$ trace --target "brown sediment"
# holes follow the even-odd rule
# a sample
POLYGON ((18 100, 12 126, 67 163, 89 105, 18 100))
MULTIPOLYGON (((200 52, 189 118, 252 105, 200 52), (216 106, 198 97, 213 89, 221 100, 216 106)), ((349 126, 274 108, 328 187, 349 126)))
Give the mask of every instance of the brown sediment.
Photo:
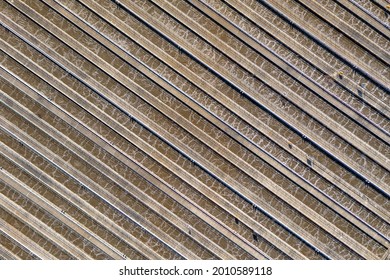
POLYGON ((19 244, 14 240, 12 240, 12 237, 7 236, 3 233, 1 231, 0 235, 1 245, 15 255, 21 259, 30 260, 39 259, 39 258, 27 249, 21 245, 19 244))
MULTIPOLYGON (((389 148, 384 136, 375 136, 375 129, 389 130, 386 115, 376 109, 388 102, 381 89, 365 77, 358 77, 373 97, 367 106, 361 106, 361 99, 350 92, 352 79, 357 77, 348 67, 294 28, 285 28, 286 22, 264 8, 259 14, 324 61, 333 63, 343 70, 347 83, 332 80, 328 69, 313 65, 281 44, 273 44, 270 35, 251 34, 272 45, 277 55, 335 94, 375 125, 365 128, 345 112, 333 109, 331 105, 294 78, 187 3, 182 1, 169 1, 182 13, 201 26, 207 26, 221 43, 220 50, 205 42, 215 40, 201 33, 197 35, 173 19, 169 6, 158 7, 161 1, 124 2, 117 5, 108 1, 54 2, 47 0, 1 5, 7 22, 0 30, 7 47, 1 52, 1 67, 18 81, 12 85, 2 78, 2 115, 17 135, 2 131, 2 142, 13 152, 24 157, 18 163, 31 162, 36 170, 54 179, 89 206, 89 212, 98 211, 116 227, 115 234, 101 221, 97 222, 62 195, 53 192, 36 177, 25 174, 20 166, 12 171, 10 158, 4 157, 9 166, 4 168, 55 205, 64 205, 64 210, 89 230, 106 241, 125 258, 137 259, 146 257, 140 248, 150 247, 149 255, 170 259, 186 256, 209 259, 227 256, 239 259, 265 258, 280 259, 298 258, 321 259, 329 257, 346 259, 379 258, 385 254, 390 230, 388 222, 388 196, 371 187, 351 169, 386 191, 390 179, 387 164, 389 148), (251 66, 268 74, 279 83, 272 85, 249 71, 251 66), (99 34, 79 22, 77 27, 69 21, 86 20, 106 38, 98 42, 99 34), (179 48, 150 28, 150 24, 166 36, 183 45, 179 48), (147 13, 138 13, 140 20, 127 12, 130 6, 135 14, 141 6, 147 13), (123 49, 144 63, 143 67, 128 58, 123 49), (224 43, 238 52, 223 55, 224 43), (33 48, 12 34, 10 29, 33 44, 33 48), (65 7, 73 11, 75 15, 54 12, 65 7), (322 192, 339 203, 335 209, 328 197, 324 202, 322 192), (31 86, 36 92, 27 94, 21 83, 31 86), (279 90, 286 85, 294 95, 288 96, 279 90), (338 131, 322 120, 328 120, 341 126, 338 131), (217 64, 225 66, 218 75, 208 69, 219 70, 217 64), (131 28, 123 33, 117 31, 125 24, 131 28), (160 80, 147 71, 154 71, 165 79, 160 80), (311 109, 301 104, 292 104, 297 101, 310 103, 311 109), (59 167, 45 158, 54 156, 59 167), (328 156, 330 150, 343 164, 328 156), (165 216, 159 213, 158 208, 171 213, 165 216), (201 244, 206 239, 214 250, 201 244), (306 134, 309 139, 303 139, 297 130, 306 134), (149 198, 150 206, 139 198, 149 198), (152 17, 159 17, 161 22, 156 24, 152 17), (225 80, 237 83, 234 88, 225 80), (26 140, 18 143, 15 136, 26 140), (277 160, 270 163, 270 154, 277 160), (49 25, 60 27, 62 33, 49 25), (55 131, 51 136, 45 128, 55 131), (126 215, 141 223, 141 227, 126 215), (53 58, 48 59, 37 50, 53 58), (267 105, 263 109, 256 102, 267 105), (102 201, 101 195, 111 202, 102 201), (346 137, 344 131, 355 138, 346 137), (284 118, 283 124, 276 116, 284 118)), ((239 12, 214 1, 205 1, 227 18, 244 17, 239 12)), ((376 69, 381 62, 358 47, 352 55, 364 57, 363 63, 376 69)), ((52 224, 66 238, 80 248, 82 243, 67 227, 52 224)), ((97 241, 84 249, 92 258, 109 258, 110 254, 97 249, 97 241)), ((259 5, 246 0, 240 8, 249 7, 259 11, 259 5)), ((297 10, 316 23, 318 18, 304 10, 297 10)), ((320 31, 338 36, 330 26, 320 31)), ((43 222, 50 223, 41 212, 36 210, 43 222)), ((355 48, 355 42, 344 41, 355 48)))

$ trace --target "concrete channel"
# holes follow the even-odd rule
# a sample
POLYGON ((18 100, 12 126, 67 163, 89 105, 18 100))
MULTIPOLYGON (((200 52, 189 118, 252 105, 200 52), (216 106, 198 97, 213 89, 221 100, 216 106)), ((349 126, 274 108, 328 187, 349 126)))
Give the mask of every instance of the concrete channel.
MULTIPOLYGON (((69 139, 61 135, 57 134, 55 130, 42 122, 38 119, 26 112, 22 112, 19 108, 18 113, 29 118, 31 120, 35 120, 34 124, 43 131, 47 133, 57 141, 64 144, 70 150, 76 153, 93 166, 98 169, 104 174, 109 174, 110 179, 119 185, 126 186, 126 189, 139 200, 146 204, 157 213, 164 216, 169 222, 178 227, 183 231, 187 231, 188 227, 185 222, 181 220, 160 206, 162 202, 157 203, 135 188, 135 186, 130 184, 103 164, 91 157, 86 151, 81 149, 69 142, 69 139)), ((227 259, 231 259, 234 257, 228 254, 227 254, 220 248, 216 246, 195 229, 191 230, 193 238, 214 252, 221 258, 227 259)), ((60 111, 55 114, 63 119, 67 119, 63 115, 62 117, 60 111)), ((192 211, 196 213, 196 210, 192 208, 192 211)), ((4 120, 4 124, 8 121, 4 120)), ((205 221, 209 222, 211 221, 207 220, 205 221)), ((13 106, 14 110, 15 106, 13 106)))
POLYGON ((388 259, 390 243, 389 204, 390 185, 389 154, 389 114, 387 75, 388 53, 380 48, 389 44, 378 10, 384 8, 359 1, 310 2, 302 0, 288 1, 283 5, 275 0, 270 2, 202 0, 139 1, 81 0, 7 1, 0 4, 0 107, 0 175, 1 225, 0 259, 388 259), (320 31, 304 24, 296 11, 328 27, 320 31), (364 39, 349 24, 360 21, 364 39), (275 39, 259 28, 263 22, 274 32, 275 39), (334 42, 347 42, 355 49, 351 53, 334 42), (316 5, 326 4, 320 12, 316 5), (274 46, 271 40, 282 41, 274 46), (371 70, 386 67, 376 73, 371 70))
MULTIPOLYGON (((146 178, 151 182, 166 190, 170 194, 168 195, 175 197, 179 202, 179 198, 186 203, 185 204, 189 206, 186 206, 196 213, 200 213, 198 215, 202 216, 202 213, 197 211, 193 208, 197 206, 195 205, 183 197, 178 196, 178 193, 176 192, 168 186, 164 186, 162 182, 160 182, 154 178, 149 174, 142 172, 142 176, 146 178)), ((128 166, 132 166, 134 170, 141 172, 139 166, 127 158, 123 154, 118 151, 111 145, 107 145, 108 143, 99 139, 98 137, 94 137, 94 142, 99 144, 101 146, 105 146, 105 149, 118 158, 123 162, 125 162, 128 166)), ((70 124, 74 123, 68 116, 63 116, 63 119, 68 121, 70 124)), ((90 136, 88 137, 94 136, 93 132, 86 130, 85 134, 90 136)), ((54 113, 57 114, 64 115, 61 111, 55 110, 54 109, 54 113)), ((46 106, 47 108, 52 107, 52 112, 53 110, 53 105, 49 103, 46 106)), ((82 126, 77 126, 79 127, 79 131, 83 132, 82 126)), ((212 222, 213 227, 218 228, 218 224, 213 224, 212 222)), ((73 147, 72 150, 77 150, 77 148, 73 147)), ((34 119, 31 115, 29 119, 34 119)), ((66 141, 67 144, 70 141, 66 141)), ((15 110, 15 104, 14 107, 15 110)))
MULTIPOLYGON (((234 8, 251 21, 257 24, 254 26, 263 28, 272 34, 277 34, 277 37, 282 43, 290 48, 301 57, 306 58, 309 63, 315 63, 316 66, 327 75, 328 79, 324 80, 331 80, 331 83, 336 83, 348 90, 358 98, 363 98, 365 101, 388 117, 390 116, 390 111, 387 110, 388 102, 384 102, 385 94, 381 93, 379 96, 376 92, 367 92, 368 85, 372 82, 364 78, 357 79, 356 73, 352 79, 346 72, 340 80, 336 73, 339 71, 347 72, 341 61, 336 63, 335 59, 329 60, 329 54, 325 55, 326 49, 319 46, 315 47, 315 42, 306 42, 306 40, 300 38, 297 36, 303 37, 303 35, 298 33, 298 31, 294 32, 283 29, 279 29, 275 26, 273 24, 270 19, 264 17, 259 13, 254 12, 254 9, 243 4, 234 4, 234 8), (305 44, 301 44, 300 41, 305 41, 305 44), (312 49, 316 49, 315 53, 312 49)), ((348 73, 355 71, 351 68, 348 69, 348 73)), ((252 30, 248 29, 250 35, 252 30)))
MULTIPOLYGON (((342 57, 349 61, 363 73, 382 87, 388 91, 389 91, 389 87, 386 81, 390 74, 388 71, 384 76, 378 74, 378 68, 374 68, 370 65, 368 63, 364 63, 363 60, 350 54, 348 50, 341 48, 337 43, 332 41, 328 37, 323 34, 319 32, 313 27, 309 27, 305 28, 305 32, 317 40, 322 42, 327 45, 325 46, 340 57, 342 57)), ((296 26, 301 26, 304 24, 304 20, 290 11, 288 8, 275 1, 260 1, 264 4, 276 11, 285 18, 287 18, 296 26)), ((385 69, 389 68, 383 63, 379 64, 385 69)))
MULTIPOLYGON (((285 112, 281 111, 275 111, 275 109, 268 109, 278 115, 283 119, 288 119, 290 123, 293 127, 299 127, 302 134, 309 138, 311 138, 317 143, 321 142, 325 149, 336 158, 339 158, 343 160, 343 162, 348 162, 352 166, 356 173, 360 174, 374 184, 380 188, 382 188, 378 186, 383 186, 383 183, 379 182, 377 177, 372 177, 372 173, 369 173, 356 164, 356 161, 350 159, 339 154, 339 149, 337 149, 332 145, 328 145, 326 142, 322 141, 322 137, 316 134, 313 134, 312 131, 302 126, 302 123, 298 121, 287 116, 285 112)), ((223 76, 227 77, 231 77, 231 83, 236 85, 236 87, 246 94, 251 96, 252 89, 247 86, 243 84, 236 78, 228 75, 228 73, 220 64, 212 66, 216 72, 223 76)), ((189 51, 190 47, 193 55, 197 54, 199 59, 203 59, 207 62, 208 58, 202 57, 201 52, 197 53, 196 49, 195 49, 183 40, 180 38, 176 38, 183 49, 185 48, 189 51)), ((157 27, 162 25, 161 21, 157 21, 156 19, 149 18, 151 23, 156 24, 157 27)), ((268 100, 262 99, 262 106, 273 106, 267 102, 268 100)), ((386 188, 387 183, 384 186, 384 193, 390 193, 386 188)), ((146 13, 141 9, 138 10, 142 14, 146 13)), ((208 65, 212 64, 211 60, 205 64, 208 65)), ((257 96, 251 97, 256 101, 257 96)), ((385 159, 384 165, 387 160, 389 159, 385 159)), ((138 11, 136 9, 132 12, 138 11)))

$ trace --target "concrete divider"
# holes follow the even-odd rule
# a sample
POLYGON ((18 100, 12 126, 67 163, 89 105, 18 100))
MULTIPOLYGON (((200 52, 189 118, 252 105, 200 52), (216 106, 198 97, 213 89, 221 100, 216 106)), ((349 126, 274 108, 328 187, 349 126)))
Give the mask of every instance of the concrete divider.
POLYGON ((352 12, 359 18, 363 20, 369 25, 380 33, 388 39, 390 39, 390 30, 388 29, 389 25, 389 24, 386 25, 377 18, 372 14, 361 6, 355 1, 343 0, 336 0, 338 3, 347 9, 351 12, 352 12))
MULTIPOLYGON (((50 227, 49 227, 33 215, 4 195, 0 193, 0 198, 2 205, 12 212, 16 217, 32 227, 35 231, 40 233, 42 236, 61 247, 76 259, 84 259, 86 260, 91 259, 86 253, 55 231, 50 227)), ((1 180, 5 179, 2 176, 1 180)), ((7 173, 5 176, 9 176, 7 173)))
MULTIPOLYGON (((296 41, 285 33, 285 31, 278 29, 270 22, 259 14, 254 12, 252 9, 239 2, 235 2, 234 7, 237 11, 253 22, 256 23, 259 28, 262 28, 271 34, 285 45, 292 49, 296 53, 305 59, 330 77, 334 77, 337 70, 331 65, 316 53, 306 48, 306 46, 296 41)), ((333 81, 347 90, 352 94, 368 103, 373 107, 386 116, 390 118, 390 111, 387 105, 379 98, 368 92, 361 96, 360 96, 358 92, 367 92, 364 88, 348 77, 344 75, 343 79, 332 78, 333 81)))
MULTIPOLYGON (((269 106, 267 110, 283 119, 289 121, 290 126, 299 131, 320 146, 335 158, 340 159, 358 174, 365 178, 369 178, 370 182, 380 189, 383 188, 385 193, 390 193, 390 189, 388 190, 385 183, 384 185, 377 177, 373 176, 370 172, 366 172, 366 169, 356 163, 356 161, 348 157, 344 154, 340 154, 340 150, 331 144, 323 141, 322 137, 314 133, 305 126, 303 126, 301 122, 292 118, 283 111, 272 108, 272 105, 265 99, 258 100, 256 93, 245 84, 241 83, 239 79, 230 76, 222 65, 213 64, 211 60, 203 56, 201 52, 197 50, 187 42, 178 37, 173 37, 172 31, 164 29, 162 23, 153 18, 148 18, 147 13, 134 7, 133 13, 137 14, 140 17, 147 17, 147 24, 149 24, 158 30, 168 38, 173 41, 199 60, 203 62, 221 76, 229 77, 230 81, 229 82, 248 96, 253 97, 253 101, 264 107, 269 106)), ((387 166, 386 162, 390 159, 383 159, 384 166, 387 166)), ((334 129, 338 130, 338 125, 334 125, 334 129)))
MULTIPOLYGON (((180 117, 173 112, 169 111, 169 108, 164 107, 164 104, 159 103, 157 100, 147 99, 154 104, 154 106, 163 112, 167 115, 173 115, 176 117, 173 119, 177 119, 182 127, 185 128, 192 134, 198 138, 203 140, 209 147, 216 147, 215 151, 222 155, 222 154, 227 152, 223 147, 218 146, 218 142, 217 144, 213 142, 213 139, 210 139, 205 135, 195 129, 191 128, 188 123, 184 119, 180 119, 180 117)), ((181 146, 181 143, 170 135, 164 132, 162 128, 154 125, 151 121, 146 119, 141 115, 137 113, 136 119, 141 121, 143 123, 147 124, 152 127, 158 134, 163 136, 164 139, 168 139, 167 142, 176 147, 179 147, 180 152, 187 155, 190 154, 192 158, 195 158, 197 163, 201 163, 202 166, 206 164, 201 157, 197 158, 190 150, 186 150, 186 146, 181 146)), ((116 78, 122 83, 123 83, 133 91, 142 96, 145 92, 133 85, 126 84, 125 80, 122 80, 123 78, 120 73, 114 70, 107 66, 102 65, 98 66, 111 75, 118 76, 118 73, 120 78, 116 78)), ((35 73, 38 73, 46 79, 54 80, 57 79, 49 74, 45 74, 37 65, 33 65, 33 63, 27 62, 26 67, 30 69, 35 73)), ((218 173, 219 171, 211 166, 206 166, 206 169, 215 174, 219 174, 217 176, 228 182, 230 186, 236 186, 236 182, 232 181, 223 174, 222 173, 218 173)), ((53 57, 56 62, 61 61, 61 66, 65 65, 65 69, 69 69, 71 63, 63 60, 63 58, 56 56, 53 52, 49 54, 47 52, 43 52, 48 56, 53 57)), ((110 95, 109 100, 118 106, 118 108, 128 109, 129 107, 121 101, 114 96, 110 95)), ((156 151, 147 146, 143 146, 142 139, 138 139, 137 145, 141 146, 145 149, 149 150, 151 156, 156 158, 161 157, 156 151)), ((235 160, 234 154, 228 153, 225 157, 236 166, 238 166, 245 163, 241 160, 235 160)), ((17 57, 18 62, 26 59, 20 54, 16 52, 10 48, 6 49, 6 53, 12 53, 11 57, 17 57)), ((100 92, 104 92, 104 95, 109 95, 109 93, 100 88, 98 84, 88 79, 87 80, 87 84, 95 88, 100 92)), ((192 180, 186 173, 182 171, 177 171, 187 180, 192 180)), ((264 179, 261 175, 255 172, 255 179, 259 182, 264 179)), ((267 180, 266 185, 269 188, 273 188, 272 183, 267 180)), ((352 244, 354 240, 349 240, 345 241, 350 245, 355 245, 357 244, 352 244)), ((85 108, 89 106, 89 104, 83 102, 82 107, 85 108)), ((364 252, 365 257, 371 258, 368 252, 364 252)), ((77 174, 81 179, 85 181, 88 179, 77 174)), ((85 55, 90 55, 82 49, 80 51, 85 55)), ((107 121, 107 116, 104 116, 104 121, 107 121)), ((36 142, 31 142, 34 147, 36 144, 36 142)), ((76 69, 71 73, 77 73, 77 69, 76 69)), ((93 60, 95 58, 92 56, 88 56, 93 60)), ((164 164, 169 165, 169 160, 164 164)), ((61 84, 60 80, 55 83, 61 84)), ((293 207, 302 207, 297 204, 297 205, 293 207)), ((32 141, 26 138, 25 141, 32 141)), ((71 173, 76 172, 73 169, 71 173)), ((99 65, 99 61, 95 64, 99 65)), ((53 31, 57 34, 58 35, 57 31, 53 31)), ((328 226, 324 223, 325 227, 328 226)), ((66 40, 68 42, 72 40, 66 40)), ((119 128, 121 126, 116 126, 119 128)), ((85 78, 85 74, 83 77, 85 78)), ((292 203, 292 201, 289 202, 292 203)), ((306 216, 308 212, 307 211, 306 216)))
POLYGON ((16 190, 25 195, 32 201, 38 205, 46 209, 57 219, 63 223, 71 228, 81 236, 86 239, 109 256, 114 259, 118 259, 123 255, 118 252, 117 253, 113 252, 108 244, 94 233, 88 230, 75 219, 69 215, 63 213, 61 209, 50 201, 43 197, 32 189, 27 187, 22 183, 16 183, 15 179, 13 179, 9 176, 4 176, 3 180, 9 185, 16 190))
MULTIPOLYGON (((304 0, 298 0, 298 2, 302 4, 310 10, 314 14, 334 27, 356 42, 356 43, 364 48, 378 58, 387 64, 390 64, 390 54, 379 45, 372 41, 372 39, 354 29, 346 23, 331 12, 324 8, 318 3, 314 1, 304 0)), ((370 33, 377 33, 377 35, 384 36, 382 35, 388 36, 390 32, 385 28, 381 29, 385 32, 382 34, 375 31, 370 33)), ((357 18, 360 22, 364 24, 358 16, 357 18)))
POLYGON ((383 88, 388 91, 390 90, 388 83, 387 78, 380 75, 376 69, 374 69, 369 65, 361 61, 360 58, 353 56, 345 49, 339 46, 329 38, 323 34, 319 32, 313 27, 304 23, 306 22, 298 16, 291 12, 288 8, 274 0, 267 1, 260 1, 272 9, 287 18, 297 26, 305 26, 304 32, 315 38, 319 41, 325 46, 339 57, 345 60, 349 64, 355 65, 357 69, 363 73, 368 77, 374 81, 383 88))
POLYGON ((0 256, 5 260, 20 260, 20 257, 9 250, 1 244, 0 245, 0 256))
MULTIPOLYGON (((102 188, 80 171, 75 169, 73 166, 65 162, 62 158, 46 148, 39 143, 23 133, 9 123, 7 123, 7 130, 11 135, 15 135, 33 150, 39 154, 58 168, 85 186, 101 199, 105 203, 106 203, 118 211, 123 215, 131 220, 140 227, 154 236, 168 246, 190 259, 197 259, 197 257, 190 252, 189 252, 180 244, 174 242, 172 237, 168 236, 168 234, 163 232, 150 222, 120 201, 112 194, 102 188)), ((147 254, 144 252, 150 252, 150 254, 155 255, 155 253, 142 241, 127 233, 127 241, 142 254, 147 254)), ((106 218, 104 220, 108 222, 110 220, 106 218)))
MULTIPOLYGON (((124 191, 134 196, 140 201, 152 209, 173 225, 177 227, 183 232, 187 232, 190 225, 188 225, 178 217, 166 209, 162 205, 142 192, 130 182, 111 169, 105 164, 96 159, 89 153, 75 144, 69 139, 61 134, 44 122, 29 112, 25 111, 14 103, 12 107, 19 114, 26 118, 44 132, 49 134, 53 139, 66 146, 70 150, 85 160, 91 165, 114 182, 123 188, 124 191)), ((234 257, 215 244, 196 229, 191 229, 191 236, 192 238, 222 259, 234 259, 234 257)), ((117 158, 121 156, 111 145, 107 145, 104 143, 105 147, 111 154, 117 158)), ((96 135, 91 133, 87 136, 93 141, 98 144, 100 142, 96 135)), ((55 114, 65 120, 68 118, 63 113, 57 110, 55 114)), ((200 209, 198 208, 191 208, 192 212, 200 216, 201 216, 200 209)), ((210 224, 214 224, 211 217, 203 215, 206 218, 205 221, 210 224)), ((166 189, 169 190, 168 195, 172 196, 173 190, 169 188, 166 189)), ((8 105, 10 106, 12 101, 7 101, 8 105)), ((59 219, 63 218, 62 214, 59 219)), ((4 123, 8 123, 5 119, 4 123)), ((54 106, 48 106, 49 108, 54 106)))
POLYGON ((45 250, 26 236, 22 234, 11 225, 6 222, 2 219, 0 219, 0 231, 7 235, 12 239, 21 244, 25 247, 30 251, 41 259, 46 260, 55 260, 56 258, 51 254, 45 250))

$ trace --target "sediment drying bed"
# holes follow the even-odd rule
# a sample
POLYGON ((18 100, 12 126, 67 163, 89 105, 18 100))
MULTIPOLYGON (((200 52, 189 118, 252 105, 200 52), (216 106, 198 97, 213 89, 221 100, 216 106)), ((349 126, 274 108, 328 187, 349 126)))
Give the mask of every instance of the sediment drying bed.
POLYGON ((386 259, 390 258, 390 29, 390 16, 386 1, 318 0, 263 1, 203 0, 5 0, 0 5, 0 259, 386 259))

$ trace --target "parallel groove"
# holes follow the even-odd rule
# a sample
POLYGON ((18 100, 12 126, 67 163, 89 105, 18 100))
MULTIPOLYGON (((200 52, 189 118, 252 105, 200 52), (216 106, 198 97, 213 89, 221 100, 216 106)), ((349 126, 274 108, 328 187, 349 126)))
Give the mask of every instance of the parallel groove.
POLYGON ((69 259, 364 259, 388 259, 390 250, 390 133, 389 56, 386 50, 390 43, 382 6, 377 2, 333 0, 290 0, 283 3, 277 1, 185 0, 95 0, 7 0, 0 3, 0 137, 0 171, 1 205, 0 259, 69 259), (352 47, 340 46, 339 42, 348 42, 352 47))

